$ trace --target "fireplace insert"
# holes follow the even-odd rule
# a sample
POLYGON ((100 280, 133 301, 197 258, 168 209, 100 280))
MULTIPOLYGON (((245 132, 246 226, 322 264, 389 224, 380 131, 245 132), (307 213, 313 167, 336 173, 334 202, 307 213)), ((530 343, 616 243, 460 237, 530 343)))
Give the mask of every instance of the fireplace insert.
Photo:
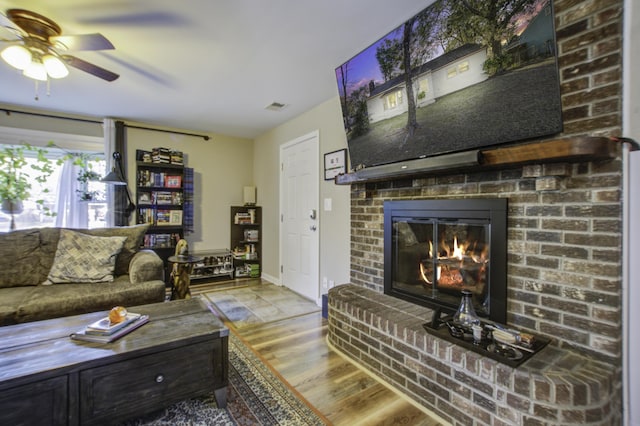
POLYGON ((478 315, 500 323, 506 323, 506 283, 507 199, 456 199, 452 200, 417 200, 385 201, 384 206, 384 293, 439 311, 446 314, 453 314, 459 306, 462 290, 471 291, 474 308, 478 315))

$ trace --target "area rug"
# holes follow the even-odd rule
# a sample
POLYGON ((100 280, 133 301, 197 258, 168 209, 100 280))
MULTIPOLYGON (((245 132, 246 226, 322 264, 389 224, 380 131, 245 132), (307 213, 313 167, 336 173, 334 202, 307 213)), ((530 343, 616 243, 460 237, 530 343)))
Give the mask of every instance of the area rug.
POLYGON ((123 426, 167 426, 179 425, 200 426, 221 425, 225 426, 280 425, 326 425, 328 421, 307 404, 300 395, 288 386, 236 335, 229 333, 229 379, 227 409, 219 409, 212 394, 202 398, 183 401, 148 416, 124 423, 123 426))
POLYGON ((237 330, 252 326, 276 321, 320 311, 319 307, 313 302, 284 287, 269 283, 239 288, 208 292, 201 294, 213 304, 215 309, 237 330))

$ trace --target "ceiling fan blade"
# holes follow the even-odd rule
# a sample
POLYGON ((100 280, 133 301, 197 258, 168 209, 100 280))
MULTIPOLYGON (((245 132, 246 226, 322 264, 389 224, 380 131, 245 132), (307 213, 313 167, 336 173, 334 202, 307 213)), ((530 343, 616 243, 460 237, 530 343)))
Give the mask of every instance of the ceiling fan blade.
POLYGON ((98 66, 85 61, 73 56, 69 55, 60 56, 68 65, 86 72, 107 81, 113 81, 117 79, 119 75, 98 66))
MULTIPOLYGON (((104 11, 96 17, 96 6, 92 4, 88 13, 91 17, 89 18, 80 18, 76 20, 83 25, 98 25, 102 26, 106 25, 117 26, 130 26, 134 25, 138 28, 145 27, 168 27, 166 26, 179 27, 188 26, 190 23, 178 14, 160 11, 151 11, 143 10, 137 11, 132 9, 136 7, 132 4, 127 4, 127 10, 119 14, 113 13, 113 6, 103 6, 104 11), (105 15, 112 14, 109 16, 105 15)), ((74 12, 78 12, 78 7, 74 6, 74 12)))
POLYGON ((19 27, 4 14, 0 12, 0 28, 3 28, 8 31, 19 37, 23 37, 27 35, 23 30, 19 27))
POLYGON ((93 51, 98 50, 111 50, 115 48, 109 40, 99 33, 95 33, 93 34, 71 35, 63 35, 50 37, 49 40, 57 49, 78 51, 87 50, 93 51))

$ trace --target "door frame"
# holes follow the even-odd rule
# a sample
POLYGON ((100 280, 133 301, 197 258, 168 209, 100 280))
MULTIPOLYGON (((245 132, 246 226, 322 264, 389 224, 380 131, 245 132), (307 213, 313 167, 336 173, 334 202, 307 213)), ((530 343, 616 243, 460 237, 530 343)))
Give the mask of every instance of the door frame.
MULTIPOLYGON (((315 173, 315 179, 312 184, 315 186, 317 193, 317 198, 316 202, 319 207, 320 199, 320 151, 319 130, 312 131, 280 145, 279 150, 279 167, 280 171, 279 176, 279 257, 280 261, 279 270, 280 283, 284 286, 283 271, 284 250, 283 249, 285 241, 283 222, 285 208, 283 200, 284 200, 285 183, 283 177, 284 154, 286 149, 309 139, 315 139, 315 149, 313 150, 315 157, 313 160, 317 166, 317 173, 315 173)), ((317 273, 316 282, 316 298, 315 302, 320 306, 321 302, 320 275, 320 240, 321 236, 320 231, 322 224, 322 216, 319 208, 316 208, 318 219, 317 218, 318 228, 315 248, 317 255, 315 260, 317 273)))

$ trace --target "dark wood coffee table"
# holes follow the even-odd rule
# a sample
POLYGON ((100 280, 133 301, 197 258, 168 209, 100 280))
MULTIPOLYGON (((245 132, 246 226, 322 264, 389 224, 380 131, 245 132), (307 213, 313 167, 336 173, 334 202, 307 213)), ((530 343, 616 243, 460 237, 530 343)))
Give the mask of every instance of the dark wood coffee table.
POLYGON ((152 412, 175 402, 214 391, 219 406, 225 407, 228 378, 228 330, 201 299, 195 298, 127 308, 132 312, 150 315, 149 323, 114 342, 105 344, 82 342, 70 339, 70 334, 105 316, 106 312, 95 313, 4 327, 0 327, 0 425, 68 425, 111 424, 152 412))

